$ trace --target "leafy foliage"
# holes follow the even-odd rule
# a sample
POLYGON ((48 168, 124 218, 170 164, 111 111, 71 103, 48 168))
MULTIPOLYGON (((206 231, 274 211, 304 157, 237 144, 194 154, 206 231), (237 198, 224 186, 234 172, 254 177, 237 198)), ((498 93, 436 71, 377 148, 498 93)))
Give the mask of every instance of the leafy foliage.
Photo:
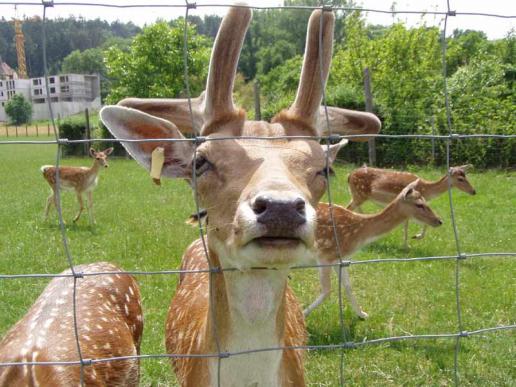
MULTIPOLYGON (((144 29, 141 34, 136 35, 128 51, 115 47, 106 50, 106 63, 108 77, 113 80, 112 87, 107 99, 111 103, 115 103, 125 97, 178 97, 184 94, 183 39, 183 20, 179 19, 171 26, 165 22, 159 22, 144 29)), ((207 38, 197 34, 194 26, 188 25, 188 32, 189 39, 188 46, 188 57, 190 89, 193 95, 199 94, 203 90, 208 67, 210 42, 207 38)))
POLYGON ((18 125, 31 122, 32 112, 32 105, 20 94, 15 94, 5 105, 5 112, 9 117, 12 124, 18 125))

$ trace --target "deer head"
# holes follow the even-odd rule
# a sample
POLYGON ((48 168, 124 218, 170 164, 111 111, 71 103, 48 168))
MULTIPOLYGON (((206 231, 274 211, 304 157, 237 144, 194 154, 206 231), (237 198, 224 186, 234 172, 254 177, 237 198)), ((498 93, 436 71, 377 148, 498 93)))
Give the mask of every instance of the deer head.
MULTIPOLYGON (((255 266, 289 266, 306 254, 313 244, 316 215, 314 207, 326 189, 326 160, 332 163, 345 140, 328 147, 312 140, 286 139, 273 139, 278 136, 319 135, 318 125, 322 91, 326 81, 331 60, 334 17, 332 12, 314 11, 309 21, 306 49, 300 82, 295 100, 290 108, 278 114, 271 123, 246 120, 244 111, 234 106, 232 94, 238 59, 246 31, 251 19, 251 10, 243 8, 231 8, 221 25, 213 48, 205 93, 193 101, 194 122, 187 120, 186 100, 124 100, 121 106, 107 106, 100 113, 101 119, 117 139, 144 139, 163 138, 186 140, 180 130, 191 132, 194 124, 203 124, 200 133, 205 140, 198 146, 189 141, 165 142, 124 142, 124 147, 141 164, 148 169, 151 165, 151 153, 157 147, 164 148, 165 158, 163 175, 172 178, 195 179, 200 204, 206 209, 210 220, 208 235, 209 246, 223 260, 222 265, 245 269, 255 266), (322 69, 319 60, 319 50, 322 51, 322 69), (320 26, 323 46, 319 47, 320 26), (248 136, 258 137, 254 139, 240 138, 248 136)), ((341 113, 347 123, 346 133, 376 133, 379 129, 378 119, 368 113, 341 113)))
POLYGON ((413 182, 407 185, 398 196, 396 200, 399 200, 401 211, 405 214, 407 218, 412 218, 422 223, 435 227, 442 225, 442 221, 429 206, 420 192, 415 189, 420 182, 420 178, 413 182))
POLYGON ((466 172, 473 167, 470 163, 466 165, 464 165, 450 168, 451 185, 456 188, 471 195, 475 195, 476 191, 473 187, 468 180, 466 176, 466 172))
POLYGON ((108 148, 103 151, 95 151, 95 149, 94 148, 90 148, 90 156, 95 159, 95 160, 99 165, 105 167, 106 169, 109 165, 107 161, 109 155, 112 153, 113 149, 111 146, 110 148, 108 148))

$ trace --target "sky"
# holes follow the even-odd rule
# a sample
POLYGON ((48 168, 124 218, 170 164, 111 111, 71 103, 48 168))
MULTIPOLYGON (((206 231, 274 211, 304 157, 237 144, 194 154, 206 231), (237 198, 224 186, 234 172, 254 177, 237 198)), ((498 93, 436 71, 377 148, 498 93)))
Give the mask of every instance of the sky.
MULTIPOLYGON (((71 2, 79 0, 54 0, 55 7, 47 9, 47 18, 67 17, 71 15, 83 17, 87 19, 100 18, 111 22, 117 20, 125 22, 131 21, 140 26, 152 23, 157 19, 172 19, 185 14, 184 1, 178 0, 82 0, 87 3, 176 5, 178 8, 139 8, 119 9, 115 8, 59 5, 60 2, 71 2)), ((501 19, 501 18, 459 15, 449 18, 447 30, 449 35, 455 28, 483 30, 490 39, 502 38, 512 29, 516 29, 516 18, 501 19)), ((516 16, 516 0, 450 0, 450 9, 459 12, 480 12, 516 16)), ((411 26, 417 26, 424 22, 427 25, 439 25, 442 21, 442 16, 426 15, 428 16, 400 14, 396 15, 367 12, 367 19, 369 23, 387 25, 400 20, 411 26)), ((30 1, 23 0, 15 1, 0 0, 0 16, 9 19, 15 16, 21 17, 25 16, 42 15, 42 5, 18 5, 16 11, 11 3, 40 3, 36 0, 30 1)), ((419 11, 445 11, 447 6, 447 0, 396 0, 395 5, 396 10, 419 11)), ((217 5, 234 3, 228 0, 197 0, 198 8, 189 10, 191 15, 219 14, 223 16, 226 12, 226 8, 217 5)), ((393 2, 389 0, 356 0, 357 4, 365 8, 389 11, 393 2)), ((274 6, 281 5, 282 1, 274 0, 251 1, 246 4, 258 6, 274 6)))

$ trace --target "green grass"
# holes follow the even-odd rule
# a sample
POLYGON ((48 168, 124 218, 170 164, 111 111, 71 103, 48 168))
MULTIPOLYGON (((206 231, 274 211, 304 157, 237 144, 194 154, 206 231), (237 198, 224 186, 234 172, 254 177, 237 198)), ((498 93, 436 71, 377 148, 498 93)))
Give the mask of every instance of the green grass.
MULTIPOLYGON (((146 172, 129 159, 112 159, 109 169, 102 171, 99 186, 94 193, 97 226, 89 226, 86 214, 75 226, 71 221, 77 206, 74 195, 66 192, 63 196, 64 217, 69 223, 66 228, 74 263, 110 260, 128 270, 160 270, 178 268, 182 253, 188 244, 197 237, 197 231, 183 222, 194 209, 191 191, 184 182, 166 180, 161 187, 154 186, 146 172)), ((357 341, 398 335, 457 332, 454 260, 415 263, 355 265, 350 269, 356 297, 371 317, 363 322, 354 317, 344 298, 344 313, 347 339, 357 341)), ((38 170, 41 165, 55 163, 55 147, 50 145, 0 145, 0 274, 61 272, 67 265, 55 214, 50 222, 43 221, 43 208, 49 189, 38 170)), ((416 340, 369 346, 344 352, 344 376, 348 383, 354 385, 453 385, 454 339, 416 340)), ((462 251, 470 253, 516 251, 516 217, 516 175, 502 171, 472 172, 469 178, 479 193, 474 197, 454 191, 453 197, 462 251)), ((514 258, 475 258, 460 262, 461 305, 464 329, 468 330, 514 323, 516 312, 514 275, 516 267, 514 258)), ((459 360, 460 379, 463 385, 515 385, 514 353, 516 346, 514 331, 503 331, 462 339, 459 360)), ((411 251, 402 251, 402 228, 355 254, 354 259, 447 255, 457 253, 446 194, 431 203, 446 223, 441 228, 430 229, 423 241, 411 241, 411 251)), ((164 353, 163 333, 166 313, 177 282, 176 275, 138 276, 143 298, 145 325, 142 354, 164 353)), ((0 280, 0 337, 23 315, 47 283, 48 279, 0 280)), ((336 281, 334 277, 334 294, 306 320, 312 346, 341 342, 336 281)), ((339 382, 340 351, 314 351, 307 354, 307 379, 311 386, 336 386, 339 382)), ((174 379, 168 361, 142 360, 142 382, 144 386, 174 385, 174 379)), ((318 278, 315 269, 292 272, 291 284, 303 305, 309 304, 318 293, 318 278)), ((336 203, 348 203, 346 176, 351 166, 338 166, 336 179, 331 182, 336 203)), ((425 178, 437 178, 443 170, 413 168, 425 178)), ((65 159, 65 165, 89 165, 90 159, 65 159)), ((414 235, 418 226, 412 224, 410 231, 414 235)), ((374 211, 375 205, 368 205, 365 210, 374 211)))

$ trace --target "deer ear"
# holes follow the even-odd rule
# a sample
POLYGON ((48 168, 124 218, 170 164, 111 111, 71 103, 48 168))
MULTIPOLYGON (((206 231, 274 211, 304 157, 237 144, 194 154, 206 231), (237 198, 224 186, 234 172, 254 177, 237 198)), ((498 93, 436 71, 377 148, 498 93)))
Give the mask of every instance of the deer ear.
POLYGON ((348 139, 342 139, 341 141, 336 144, 330 145, 329 147, 326 145, 321 145, 324 151, 328 156, 330 166, 332 164, 333 164, 337 156, 340 149, 348 143, 348 139))
MULTIPOLYGON (((176 126, 168 121, 142 112, 134 109, 118 106, 106 106, 100 112, 100 118, 114 137, 120 140, 134 140, 167 139, 186 140, 176 126)), ((140 142, 122 141, 121 143, 130 155, 140 164, 150 171, 152 152, 158 147, 164 148, 164 164, 162 173, 164 176, 186 178, 190 177, 191 171, 189 167, 194 148, 192 143, 188 141, 159 141, 140 142)))
POLYGON ((471 164, 468 164, 460 166, 458 168, 462 169, 465 173, 473 168, 473 165, 471 164))
POLYGON ((91 157, 95 157, 96 152, 94 148, 90 148, 89 153, 91 157))
POLYGON ((401 194, 404 200, 409 200, 416 190, 416 186, 419 184, 420 180, 421 179, 416 179, 416 180, 410 183, 402 190, 401 194))
POLYGON ((108 156, 113 152, 114 148, 112 147, 106 149, 102 152, 107 156, 108 156))

